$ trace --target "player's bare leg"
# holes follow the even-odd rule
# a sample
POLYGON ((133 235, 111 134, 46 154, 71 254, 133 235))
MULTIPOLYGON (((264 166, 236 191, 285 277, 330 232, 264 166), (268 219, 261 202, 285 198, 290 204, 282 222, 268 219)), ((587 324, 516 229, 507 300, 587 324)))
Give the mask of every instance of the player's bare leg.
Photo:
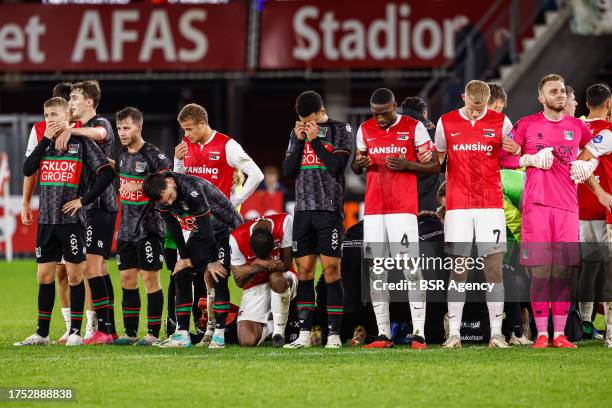
POLYGON ((324 280, 326 284, 327 298, 328 332, 328 336, 326 348, 337 348, 341 347, 341 342, 340 335, 342 327, 342 321, 344 306, 344 291, 341 278, 341 258, 322 255, 320 257, 323 269, 324 280))
POLYGON ((49 329, 53 307, 55 299, 55 276, 56 262, 42 263, 37 265, 37 280, 39 285, 38 294, 38 325, 35 333, 22 341, 14 343, 15 346, 49 345, 49 329))
POLYGON ((208 347, 212 339, 216 324, 216 321, 214 311, 215 291, 214 288, 214 280, 210 273, 207 270, 204 275, 204 279, 206 287, 207 292, 206 303, 206 316, 207 320, 205 333, 202 339, 195 347, 208 347))
POLYGON ((273 321, 273 331, 272 336, 273 346, 277 348, 284 346, 285 330, 287 322, 290 303, 292 298, 296 296, 297 292, 297 278, 290 272, 274 272, 270 274, 269 280, 271 301, 271 309, 273 321))
MULTIPOLYGON (((466 295, 465 291, 457 291, 456 286, 449 288, 447 296, 448 305, 449 336, 442 347, 447 348, 461 348, 460 328, 461 326, 463 310, 465 303, 466 295)), ((449 287, 451 282, 460 283, 466 283, 468 275, 467 271, 459 268, 451 272, 449 280, 449 287)), ((454 264, 461 265, 465 265, 465 259, 461 257, 454 257, 454 264)))
POLYGON ((263 334, 266 329, 267 325, 258 322, 243 320, 237 323, 237 333, 239 345, 242 347, 255 347, 259 344, 263 334))
POLYGON ((84 339, 86 344, 108 344, 112 342, 112 337, 109 330, 108 319, 109 308, 108 310, 109 298, 105 280, 102 274, 102 270, 104 259, 101 255, 87 254, 85 266, 85 276, 89 290, 91 306, 86 306, 92 308, 87 311, 88 318, 87 331, 84 339), (94 318, 95 323, 90 326, 90 310, 95 313, 94 318), (90 336, 89 332, 90 328, 94 330, 90 336))
POLYGON ((81 332, 85 299, 84 269, 85 270, 84 262, 80 263, 74 263, 66 262, 66 266, 68 282, 70 286, 70 296, 71 322, 70 335, 67 340, 66 345, 69 346, 83 345, 83 341, 81 337, 81 332))
POLYGON ((160 271, 144 271, 140 270, 140 275, 143 281, 147 295, 147 334, 137 343, 138 345, 147 346, 155 344, 159 342, 159 335, 161 327, 164 299, 161 287, 160 275, 160 271))
POLYGON ((317 257, 315 253, 296 258, 295 259, 297 267, 299 284, 297 289, 297 305, 298 317, 300 325, 300 333, 298 339, 291 343, 284 346, 286 348, 297 348, 310 347, 311 344, 310 335, 315 307, 315 301, 314 278, 317 257))
POLYGON ((123 320, 124 324, 125 334, 117 338, 113 343, 117 345, 133 345, 137 343, 138 339, 138 333, 139 319, 141 304, 140 294, 138 288, 138 269, 132 268, 120 271, 120 276, 123 296, 122 301, 123 320))

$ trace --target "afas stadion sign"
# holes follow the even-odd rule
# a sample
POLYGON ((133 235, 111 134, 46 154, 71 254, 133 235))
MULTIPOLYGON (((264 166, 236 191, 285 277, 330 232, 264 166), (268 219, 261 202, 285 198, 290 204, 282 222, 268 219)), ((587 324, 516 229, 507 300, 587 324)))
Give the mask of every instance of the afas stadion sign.
MULTIPOLYGON (((65 71, 196 71, 247 70, 247 42, 257 47, 258 68, 262 70, 372 68, 414 68, 439 66, 454 57, 457 22, 462 21, 475 25, 494 2, 487 0, 465 2, 453 0, 401 1, 379 0, 270 0, 262 2, 257 35, 258 43, 248 41, 248 0, 233 0, 222 4, 163 5, 131 4, 120 6, 94 6, 0 5, 0 71, 28 71, 32 72, 65 71)), ((507 15, 492 19, 508 28, 507 11, 511 0, 505 0, 499 10, 505 10, 507 15)), ((538 0, 521 0, 521 13, 527 13, 538 0)))
POLYGON ((220 70, 245 70, 247 15, 246 2, 234 2, 221 5, 173 6, 158 7, 149 5, 105 6, 76 6, 4 5, 0 7, 0 70, 41 71, 106 71, 183 70, 187 71, 220 70))

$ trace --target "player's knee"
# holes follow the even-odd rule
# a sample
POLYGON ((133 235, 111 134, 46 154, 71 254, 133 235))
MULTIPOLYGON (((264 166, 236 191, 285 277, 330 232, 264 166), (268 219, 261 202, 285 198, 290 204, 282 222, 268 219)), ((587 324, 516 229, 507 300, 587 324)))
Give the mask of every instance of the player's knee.
POLYGON ((149 271, 144 271, 142 274, 143 282, 147 293, 153 293, 159 291, 161 287, 159 272, 149 271))
POLYGON ((63 264, 57 264, 55 268, 55 272, 58 280, 65 280, 67 276, 66 266, 63 264))
POLYGON ((39 270, 37 273, 37 279, 40 284, 49 284, 54 282, 54 274, 53 270, 39 270))
POLYGON ((277 293, 281 293, 285 292, 288 288, 288 284, 287 279, 284 274, 284 272, 275 272, 270 274, 269 281, 270 286, 271 290, 277 293))
POLYGON ((127 289, 136 289, 138 286, 138 274, 132 271, 129 272, 125 271, 121 271, 120 276, 121 284, 122 288, 127 289))
POLYGON ((332 283, 336 281, 341 278, 340 267, 339 263, 337 264, 326 265, 323 270, 324 278, 325 282, 328 283, 332 283))
POLYGON ((255 334, 250 332, 244 331, 243 331, 239 337, 239 345, 242 347, 256 347, 259 341, 259 340, 255 334))

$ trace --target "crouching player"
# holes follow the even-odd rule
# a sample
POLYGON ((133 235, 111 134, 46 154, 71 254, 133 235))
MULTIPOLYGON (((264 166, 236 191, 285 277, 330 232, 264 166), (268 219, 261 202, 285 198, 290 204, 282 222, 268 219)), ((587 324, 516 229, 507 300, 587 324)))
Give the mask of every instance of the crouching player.
POLYGON ((296 296, 298 280, 292 263, 292 230, 293 218, 290 214, 282 213, 256 219, 243 224, 232 232, 229 240, 231 251, 231 269, 237 285, 244 290, 241 301, 238 317, 238 341, 241 346, 250 347, 260 345, 271 333, 274 347, 283 347, 285 343, 284 339, 285 327, 287 323, 290 302, 296 296), (271 312, 273 321, 268 318, 271 312))

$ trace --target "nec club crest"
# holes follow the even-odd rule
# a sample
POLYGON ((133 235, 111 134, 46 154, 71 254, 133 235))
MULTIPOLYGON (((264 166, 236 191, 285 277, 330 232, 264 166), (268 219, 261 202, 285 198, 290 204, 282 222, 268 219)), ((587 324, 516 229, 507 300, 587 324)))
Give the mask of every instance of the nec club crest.
POLYGON ((78 154, 80 145, 78 144, 69 144, 68 147, 68 153, 73 154, 78 154))
POLYGON ((135 171, 141 173, 145 171, 146 166, 146 162, 144 161, 136 161, 135 164, 135 171))
POLYGON ((209 160, 219 160, 221 155, 220 152, 211 151, 209 154, 209 160))
POLYGON ((327 132, 328 128, 326 127, 321 127, 320 126, 319 131, 316 137, 318 138, 322 138, 326 137, 327 132))
POLYGON ((567 130, 565 131, 564 132, 564 139, 568 141, 573 140, 573 131, 569 131, 567 130))

